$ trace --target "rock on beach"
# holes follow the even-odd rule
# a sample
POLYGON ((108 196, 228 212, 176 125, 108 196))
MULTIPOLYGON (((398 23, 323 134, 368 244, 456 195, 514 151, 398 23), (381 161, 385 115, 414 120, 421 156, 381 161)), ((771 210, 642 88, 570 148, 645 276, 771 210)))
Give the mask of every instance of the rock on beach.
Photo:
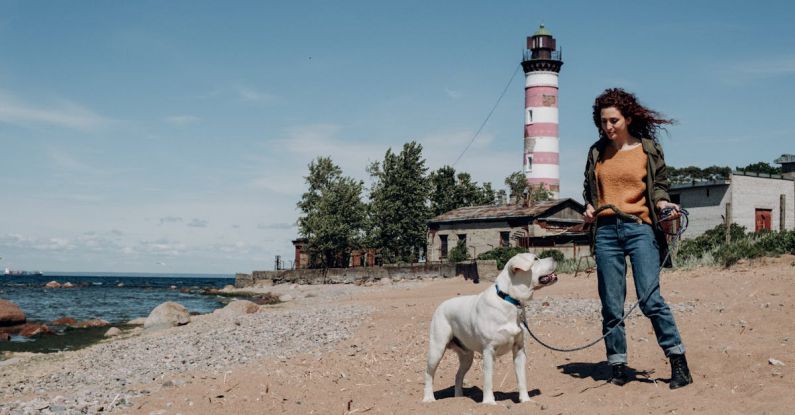
POLYGON ((63 286, 58 282, 53 280, 53 281, 48 282, 44 287, 47 288, 60 288, 63 286))
POLYGON ((122 332, 119 328, 115 327, 111 327, 104 335, 106 337, 112 337, 120 335, 122 332))
POLYGON ((12 326, 26 323, 26 317, 24 313, 18 305, 10 301, 0 299, 0 326, 12 326))
POLYGON ((190 315, 187 309, 181 304, 174 302, 164 302, 153 309, 152 311, 144 323, 144 329, 150 331, 154 331, 187 324, 190 322, 190 315))
POLYGON ((144 325, 146 321, 147 318, 145 317, 140 317, 131 320, 126 323, 129 325, 144 325))
POLYGON ((224 308, 213 310, 213 314, 224 317, 229 317, 255 313, 259 311, 259 306, 253 302, 246 300, 237 300, 229 303, 224 308))
POLYGON ((52 332, 47 325, 41 324, 27 324, 23 326, 19 333, 20 336, 26 337, 30 337, 41 334, 52 334, 52 332))

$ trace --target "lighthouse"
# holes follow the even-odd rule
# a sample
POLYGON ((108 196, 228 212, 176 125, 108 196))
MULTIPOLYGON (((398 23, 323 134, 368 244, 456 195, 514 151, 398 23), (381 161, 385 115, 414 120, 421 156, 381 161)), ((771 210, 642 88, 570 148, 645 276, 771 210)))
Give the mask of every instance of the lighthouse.
POLYGON ((529 186, 533 188, 544 188, 552 193, 554 199, 559 198, 560 186, 559 158, 558 78, 562 63, 561 51, 556 50, 556 40, 542 24, 533 35, 527 38, 527 45, 523 55, 522 66, 526 77, 525 88, 524 151, 523 170, 529 186))

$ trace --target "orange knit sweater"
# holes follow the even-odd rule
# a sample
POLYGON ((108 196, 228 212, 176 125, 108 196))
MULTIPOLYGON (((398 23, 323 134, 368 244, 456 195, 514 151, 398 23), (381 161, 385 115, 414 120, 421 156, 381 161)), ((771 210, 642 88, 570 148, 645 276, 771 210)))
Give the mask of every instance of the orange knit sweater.
MULTIPOLYGON (((647 205, 645 179, 647 172, 647 156, 640 145, 628 150, 617 150, 611 145, 607 145, 601 159, 596 163, 596 175, 599 193, 598 205, 613 204, 625 213, 638 216, 645 222, 651 224, 649 209, 647 205)), ((615 214, 610 208, 599 213, 599 216, 610 216, 615 214)))

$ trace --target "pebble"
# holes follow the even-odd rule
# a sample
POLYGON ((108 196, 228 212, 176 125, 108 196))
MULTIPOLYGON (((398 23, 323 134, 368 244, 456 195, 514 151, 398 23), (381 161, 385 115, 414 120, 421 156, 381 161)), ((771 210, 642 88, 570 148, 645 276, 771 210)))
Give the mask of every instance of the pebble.
POLYGON ((35 356, 21 362, 15 362, 16 369, 0 380, 0 388, 5 396, 0 406, 0 413, 85 413, 92 414, 123 411, 139 397, 147 395, 150 391, 131 388, 127 385, 155 384, 165 388, 178 386, 185 381, 174 379, 187 372, 222 372, 255 359, 278 356, 282 358, 313 350, 327 350, 337 343, 350 337, 364 318, 373 311, 372 307, 351 305, 345 306, 313 298, 311 303, 288 309, 276 309, 237 317, 240 325, 231 326, 213 315, 196 316, 190 324, 155 333, 148 333, 98 344, 82 350, 35 356), (32 399, 12 399, 37 390, 37 396, 32 399))
POLYGON ((768 361, 769 363, 770 364, 776 366, 786 366, 783 362, 777 359, 771 357, 768 361))
MULTIPOLYGON (((536 299, 529 301, 526 307, 528 318, 532 318, 533 314, 539 314, 550 315, 561 318, 581 317, 592 318, 601 320, 601 304, 599 300, 595 299, 576 299, 545 297, 542 299, 536 299)), ((669 303, 669 308, 676 313, 693 313, 698 309, 702 309, 709 305, 702 303, 697 305, 688 301, 687 303, 669 303)), ((630 320, 643 316, 640 310, 636 310, 627 318, 630 320)), ((627 312, 635 302, 628 300, 625 306, 625 312, 627 312)), ((718 309, 717 304, 713 308, 718 309)))

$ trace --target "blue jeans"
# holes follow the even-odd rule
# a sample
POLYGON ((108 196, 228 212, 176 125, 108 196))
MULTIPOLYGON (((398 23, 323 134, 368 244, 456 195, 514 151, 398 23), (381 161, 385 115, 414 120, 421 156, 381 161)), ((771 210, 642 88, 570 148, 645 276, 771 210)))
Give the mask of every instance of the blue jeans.
MULTIPOLYGON (((630 256, 637 295, 641 301, 639 307, 645 316, 650 319, 658 342, 667 357, 685 352, 672 312, 660 294, 659 280, 660 268, 659 248, 652 227, 647 224, 640 224, 615 217, 604 217, 599 219, 596 232, 595 247, 598 281, 598 289, 602 305, 603 334, 617 325, 623 316, 626 293, 626 255, 630 256)), ((608 364, 627 364, 627 347, 624 322, 605 338, 605 342, 608 364)))

